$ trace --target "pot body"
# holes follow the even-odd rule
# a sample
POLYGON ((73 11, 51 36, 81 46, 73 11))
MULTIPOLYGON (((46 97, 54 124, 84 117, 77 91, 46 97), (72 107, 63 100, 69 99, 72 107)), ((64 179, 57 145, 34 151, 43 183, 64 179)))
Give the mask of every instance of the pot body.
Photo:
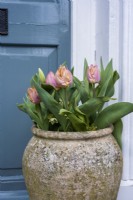
POLYGON ((34 135, 27 146, 24 153, 23 158, 23 173, 25 178, 26 186, 30 196, 30 200, 104 200, 116 200, 121 178, 122 172, 122 154, 120 149, 111 133, 111 128, 103 129, 103 133, 98 131, 91 132, 81 133, 61 133, 44 132, 36 128, 33 128, 34 135))

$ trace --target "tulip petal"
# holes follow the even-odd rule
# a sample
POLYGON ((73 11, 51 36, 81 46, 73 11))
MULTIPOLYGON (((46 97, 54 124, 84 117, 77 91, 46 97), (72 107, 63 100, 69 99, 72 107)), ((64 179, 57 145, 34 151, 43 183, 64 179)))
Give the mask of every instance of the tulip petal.
POLYGON ((50 71, 47 76, 46 79, 46 84, 51 85, 55 88, 57 88, 58 87, 55 77, 54 73, 51 71, 50 71))
POLYGON ((100 79, 100 72, 97 66, 95 65, 91 65, 89 68, 88 66, 87 75, 89 82, 94 84, 95 83, 99 83, 100 79))

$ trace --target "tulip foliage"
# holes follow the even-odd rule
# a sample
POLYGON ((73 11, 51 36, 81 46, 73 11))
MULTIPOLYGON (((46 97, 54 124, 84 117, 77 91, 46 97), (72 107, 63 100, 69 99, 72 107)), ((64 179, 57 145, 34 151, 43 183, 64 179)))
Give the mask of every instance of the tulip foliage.
POLYGON ((68 70, 64 64, 59 67, 55 73, 49 72, 46 77, 40 67, 38 71, 32 78, 31 82, 31 86, 32 87, 28 88, 26 97, 23 103, 17 105, 20 110, 28 114, 35 125, 39 128, 44 130, 72 132, 77 131, 91 131, 105 128, 113 124, 114 128, 113 134, 117 141, 121 147, 122 122, 121 118, 130 113, 133 112, 133 104, 128 102, 118 102, 107 106, 106 102, 116 100, 112 97, 115 91, 114 86, 116 82, 119 78, 118 72, 113 70, 112 63, 112 59, 104 69, 101 59, 100 69, 95 65, 90 65, 89 67, 86 58, 84 61, 84 75, 82 81, 73 75, 74 69, 68 70))

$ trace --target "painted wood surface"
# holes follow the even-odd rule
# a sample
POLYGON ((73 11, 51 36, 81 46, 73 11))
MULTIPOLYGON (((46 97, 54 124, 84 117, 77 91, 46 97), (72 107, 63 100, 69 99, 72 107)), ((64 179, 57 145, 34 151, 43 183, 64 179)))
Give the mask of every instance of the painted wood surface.
POLYGON ((66 61, 70 68, 70 2, 65 0, 26 0, 22 1, 18 0, 0 0, 0 8, 8 8, 8 29, 9 31, 7 36, 0 35, 0 90, 2 95, 0 95, 0 199, 13 199, 9 198, 9 195, 14 196, 14 200, 23 199, 25 194, 20 190, 25 190, 24 181, 21 170, 22 164, 22 156, 25 147, 32 135, 30 130, 32 123, 28 116, 18 110, 16 106, 17 103, 21 103, 27 89, 30 85, 31 76, 36 73, 39 67, 43 69, 45 73, 51 70, 55 71, 59 65, 66 61), (5 197, 7 192, 7 198, 5 197))

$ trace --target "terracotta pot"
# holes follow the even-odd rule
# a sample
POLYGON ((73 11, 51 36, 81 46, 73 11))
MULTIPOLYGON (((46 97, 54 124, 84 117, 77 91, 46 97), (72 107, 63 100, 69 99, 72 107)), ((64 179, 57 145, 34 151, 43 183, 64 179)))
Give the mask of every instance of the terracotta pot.
POLYGON ((34 135, 27 146, 24 153, 23 160, 23 172, 28 192, 29 192, 30 200, 116 200, 121 178, 122 172, 122 154, 120 149, 111 133, 112 133, 112 127, 96 131, 84 132, 55 132, 45 131, 38 129, 34 127, 32 130, 34 135))

